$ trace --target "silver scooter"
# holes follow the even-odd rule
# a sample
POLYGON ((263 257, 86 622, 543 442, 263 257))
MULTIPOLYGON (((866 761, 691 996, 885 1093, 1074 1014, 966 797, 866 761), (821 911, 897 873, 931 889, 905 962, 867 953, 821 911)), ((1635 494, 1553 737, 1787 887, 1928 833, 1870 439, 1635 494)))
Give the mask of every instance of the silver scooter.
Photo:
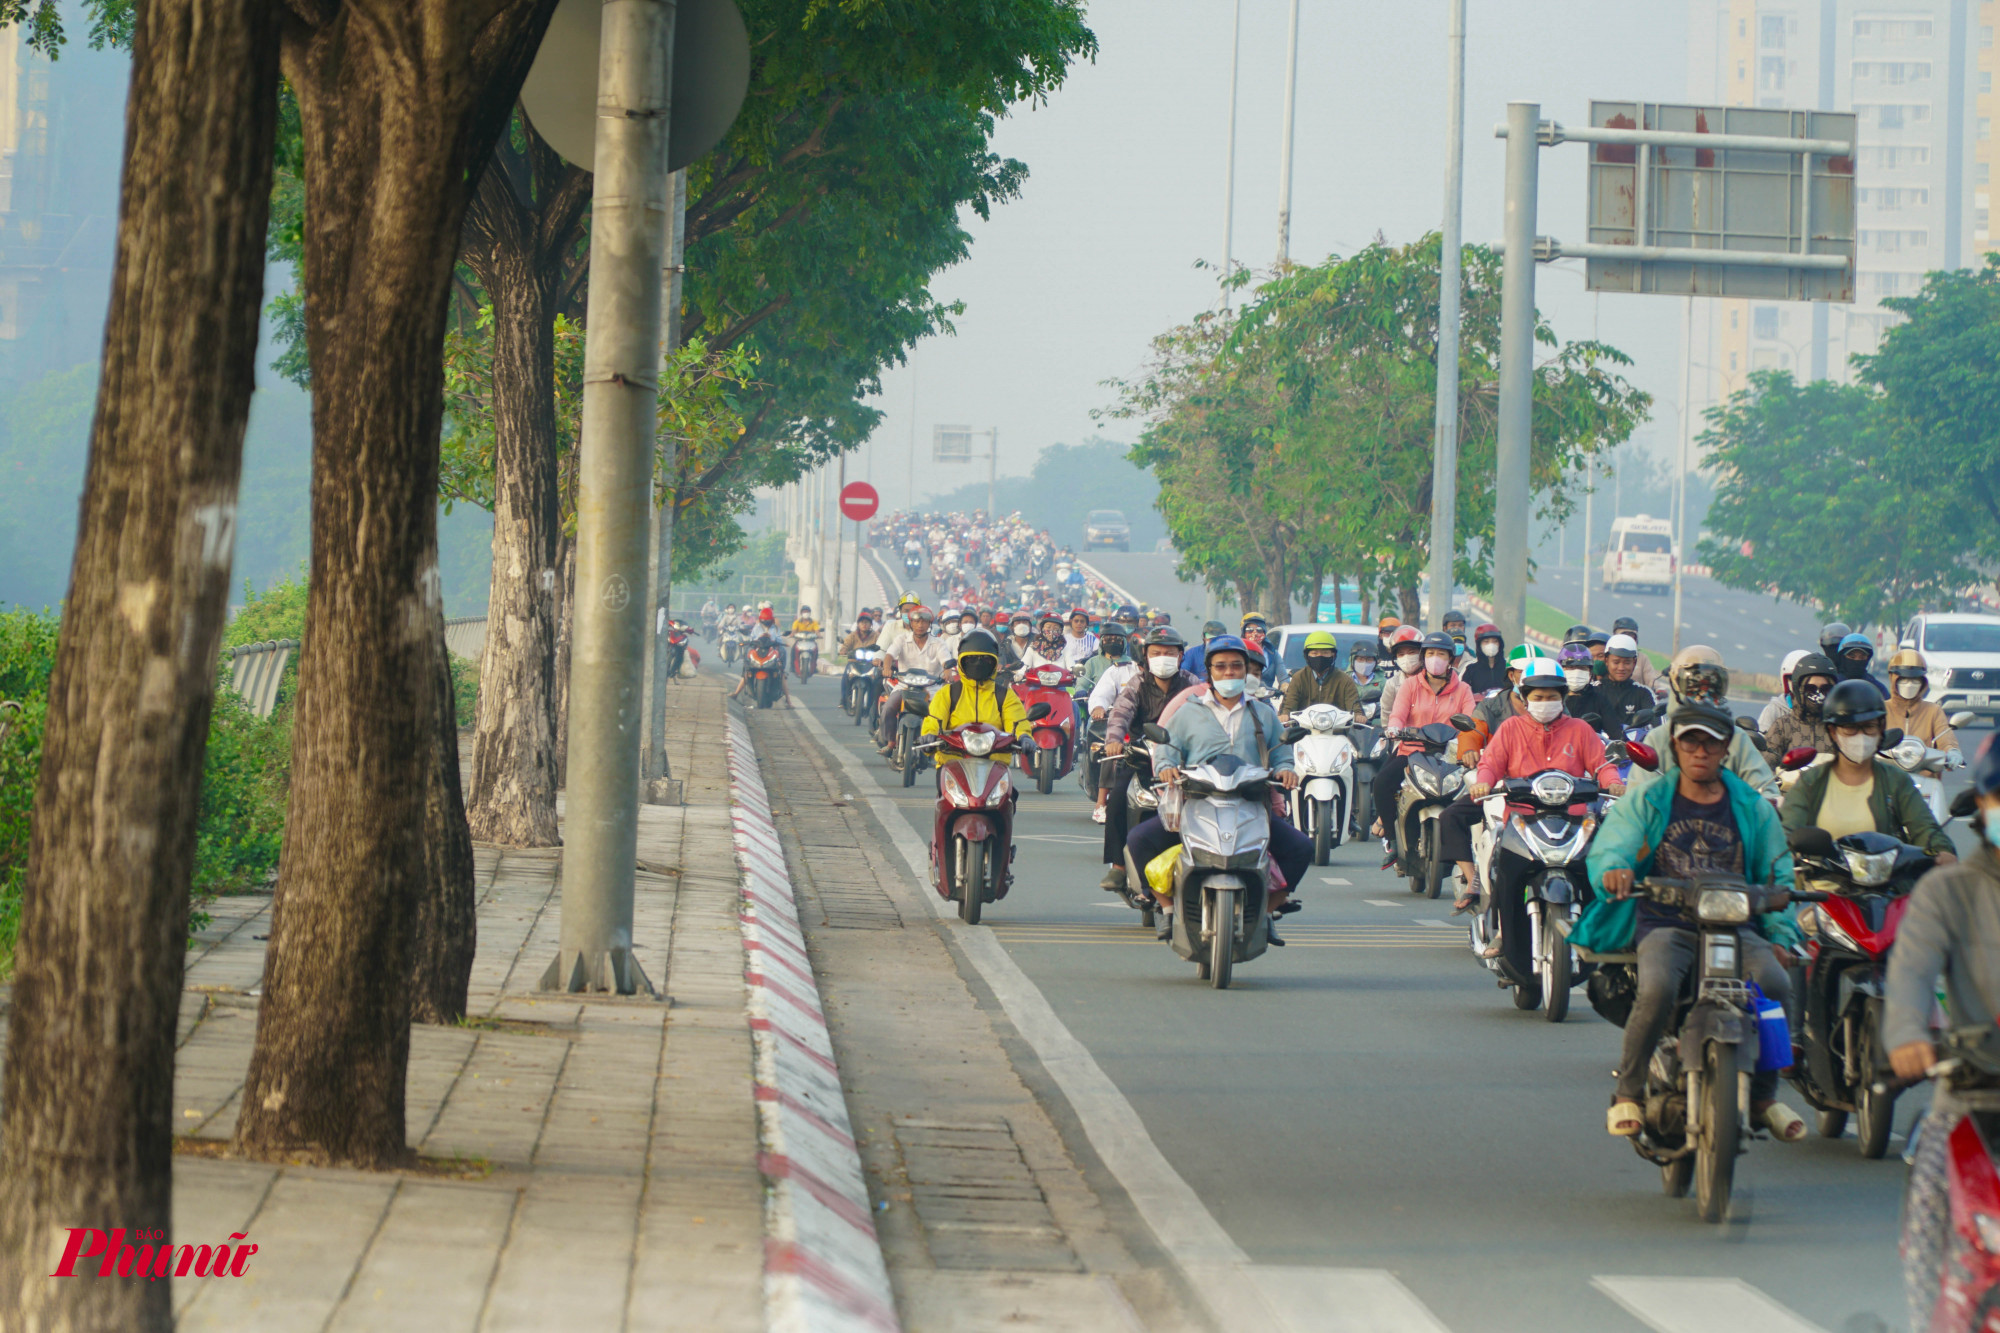
MULTIPOLYGON (((1234 965, 1260 957, 1269 947, 1269 769, 1225 753, 1203 763, 1180 769, 1180 781, 1162 790, 1161 815, 1169 830, 1179 832, 1182 842, 1173 877, 1170 941, 1177 955, 1195 962, 1198 978, 1221 990, 1229 986, 1234 965)), ((1144 730, 1156 769, 1173 764, 1175 754, 1164 729, 1151 723, 1144 730)))

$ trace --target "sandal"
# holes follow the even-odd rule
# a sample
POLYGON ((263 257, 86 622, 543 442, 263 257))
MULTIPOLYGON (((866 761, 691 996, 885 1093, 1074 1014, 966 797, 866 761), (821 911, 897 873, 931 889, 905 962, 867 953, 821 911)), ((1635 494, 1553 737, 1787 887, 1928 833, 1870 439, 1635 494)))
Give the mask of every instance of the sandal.
POLYGON ((1635 1137, 1641 1133, 1644 1127, 1643 1112, 1636 1102, 1626 1100, 1613 1103, 1608 1111, 1607 1128, 1610 1135, 1622 1137, 1635 1137))
POLYGON ((1757 1118, 1770 1130, 1777 1141, 1790 1143, 1802 1140, 1807 1135, 1807 1127, 1804 1119, 1787 1105, 1775 1101, 1757 1114, 1757 1118))

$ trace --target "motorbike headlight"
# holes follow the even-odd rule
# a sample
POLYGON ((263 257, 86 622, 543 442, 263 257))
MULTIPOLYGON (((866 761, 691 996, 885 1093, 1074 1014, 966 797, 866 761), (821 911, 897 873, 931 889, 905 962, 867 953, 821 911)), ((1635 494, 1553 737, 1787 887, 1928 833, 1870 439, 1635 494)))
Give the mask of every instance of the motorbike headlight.
POLYGON ((971 803, 971 796, 964 777, 955 767, 947 766, 943 771, 941 786, 943 794, 952 805, 958 807, 968 807, 971 803))
POLYGON ((1551 771, 1536 776, 1531 783, 1531 790, 1538 803, 1548 806, 1566 806, 1570 803, 1575 787, 1574 779, 1566 773, 1551 771))
POLYGON ((993 732, 966 732, 963 737, 965 748, 968 754, 980 757, 984 757, 990 754, 994 748, 996 737, 993 732))
POLYGON ((1467 770, 1460 768, 1455 768, 1446 772, 1441 782, 1442 794, 1449 795, 1454 793, 1461 789, 1465 784, 1467 776, 1467 770))
POLYGON ((1817 927, 1816 934, 1824 940, 1829 941, 1836 946, 1855 953, 1863 952, 1859 945, 1845 929, 1840 926, 1830 913, 1826 912, 1823 907, 1815 906, 1813 913, 1817 927))
POLYGON ((1926 747, 1920 738, 1912 736, 1906 738, 1895 747, 1885 753, 1885 757, 1907 771, 1915 771, 1923 760, 1926 747))
POLYGON ((1701 921, 1726 924, 1739 924, 1749 921, 1749 899, 1747 893, 1738 890, 1710 888, 1702 890, 1698 898, 1697 915, 1701 921))
POLYGON ((1897 850, 1870 853, 1852 849, 1844 849, 1844 857, 1849 875, 1857 886, 1872 887, 1887 883, 1894 868, 1898 854, 1897 850))
POLYGON ((1420 793, 1431 796, 1441 795, 1438 778, 1431 770, 1412 763, 1407 770, 1413 784, 1420 793))

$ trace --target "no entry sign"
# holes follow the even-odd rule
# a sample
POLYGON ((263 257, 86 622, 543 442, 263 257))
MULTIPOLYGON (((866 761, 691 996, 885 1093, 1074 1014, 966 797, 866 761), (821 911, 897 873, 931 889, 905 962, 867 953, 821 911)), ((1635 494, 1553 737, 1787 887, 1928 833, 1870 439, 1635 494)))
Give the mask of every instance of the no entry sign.
POLYGON ((874 517, 879 505, 879 498, 875 489, 867 482, 851 482, 841 489, 839 500, 840 513, 847 519, 859 522, 874 517))

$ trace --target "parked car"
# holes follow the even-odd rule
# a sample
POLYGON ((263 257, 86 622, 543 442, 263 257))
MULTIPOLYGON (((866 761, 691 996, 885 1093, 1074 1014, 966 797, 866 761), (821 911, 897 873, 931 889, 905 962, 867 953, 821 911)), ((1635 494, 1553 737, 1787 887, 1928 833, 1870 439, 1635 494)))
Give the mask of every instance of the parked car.
POLYGON ((1304 666, 1304 642, 1307 634, 1323 629, 1333 634, 1338 644, 1338 665, 1345 670, 1349 665, 1354 647, 1361 643, 1377 644, 1377 635, 1373 630, 1355 626, 1313 623, 1290 623, 1271 630, 1266 639, 1277 644, 1279 655, 1278 681, 1281 686, 1291 673, 1304 666))
POLYGON ((1901 646, 1915 648, 1925 655, 1930 687, 1928 698, 1949 713, 1966 709, 1988 719, 2000 718, 2000 616, 1982 614, 1940 613, 1919 615, 1911 620, 1905 630, 1901 646))
POLYGON ((1087 514, 1083 546, 1090 548, 1102 547, 1122 551, 1130 550, 1130 527, 1121 511, 1109 509, 1090 510, 1087 514))

